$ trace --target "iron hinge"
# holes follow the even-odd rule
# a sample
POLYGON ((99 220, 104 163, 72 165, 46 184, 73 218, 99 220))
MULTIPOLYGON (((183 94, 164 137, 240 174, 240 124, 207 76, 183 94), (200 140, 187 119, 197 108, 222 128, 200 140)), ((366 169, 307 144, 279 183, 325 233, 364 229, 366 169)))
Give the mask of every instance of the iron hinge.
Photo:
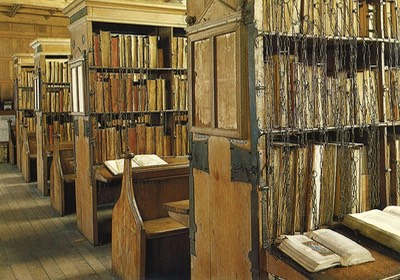
POLYGON ((92 127, 90 122, 86 120, 84 122, 84 136, 86 137, 90 137, 92 134, 92 127))
POLYGON ((231 180, 234 181, 246 182, 255 184, 257 181, 257 168, 255 164, 253 164, 253 160, 252 151, 238 147, 232 143, 230 148, 231 152, 231 180))
POLYGON ((192 141, 192 146, 191 144, 192 151, 190 157, 192 167, 206 172, 209 173, 208 151, 208 139, 203 139, 205 140, 197 141, 192 141))
POLYGON ((75 136, 79 136, 79 130, 78 119, 74 119, 73 123, 73 127, 75 136))

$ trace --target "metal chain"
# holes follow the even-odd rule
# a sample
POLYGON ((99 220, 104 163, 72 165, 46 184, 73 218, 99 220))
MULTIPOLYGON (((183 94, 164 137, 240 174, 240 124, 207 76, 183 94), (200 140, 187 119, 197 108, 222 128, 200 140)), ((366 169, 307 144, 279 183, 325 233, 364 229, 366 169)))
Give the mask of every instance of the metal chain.
MULTIPOLYGON (((324 161, 324 148, 318 150, 320 157, 319 170, 313 170, 312 160, 301 153, 300 149, 309 148, 311 143, 317 144, 316 137, 325 147, 329 140, 329 136, 334 136, 339 143, 337 169, 341 176, 337 185, 340 189, 340 200, 339 219, 351 211, 359 211, 359 161, 357 141, 366 139, 369 176, 369 182, 371 205, 375 206, 379 205, 379 128, 375 125, 380 119, 377 105, 378 75, 373 66, 379 64, 379 50, 376 36, 366 36, 359 42, 351 27, 358 22, 345 21, 344 16, 353 15, 348 1, 334 4, 325 0, 311 8, 320 13, 318 17, 312 18, 306 14, 302 19, 303 33, 292 34, 300 24, 297 0, 275 0, 269 1, 275 21, 266 17, 266 24, 264 28, 269 29, 269 33, 263 34, 264 46, 264 103, 266 109, 264 124, 260 129, 265 136, 266 146, 266 186, 261 198, 266 217, 265 237, 262 245, 267 247, 273 244, 280 229, 284 233, 289 229, 277 228, 283 225, 293 224, 290 206, 293 202, 291 195, 294 186, 299 193, 300 201, 300 217, 306 216, 305 186, 305 182, 308 178, 312 191, 312 209, 313 221, 309 221, 317 228, 319 224, 316 185, 324 183, 315 181, 322 178, 322 172, 328 163, 324 161), (296 136, 299 147, 297 161, 297 175, 291 174, 292 145, 296 136), (333 68, 328 68, 328 49, 332 46, 330 53, 334 55, 333 68), (278 159, 278 154, 275 136, 282 142, 282 152, 278 159), (279 206, 277 195, 283 196, 283 204, 279 206), (331 126, 337 127, 332 133, 328 128, 331 126), (281 163, 280 169, 275 167, 281 163)), ((398 86, 391 93, 391 111, 400 104, 398 86)), ((389 57, 389 66, 393 65, 392 56, 398 62, 398 53, 390 44, 389 57)), ((396 66, 396 75, 388 81, 398 84, 400 72, 396 66)), ((324 220, 330 223, 333 216, 333 209, 329 209, 324 220)), ((307 229, 305 220, 300 220, 300 231, 307 229)), ((400 175, 397 180, 400 189, 400 175)), ((325 187, 321 185, 322 192, 325 187)))
POLYGON ((379 143, 380 136, 379 135, 379 128, 375 126, 371 126, 371 130, 370 134, 371 138, 371 156, 372 166, 371 173, 372 171, 371 178, 372 182, 371 187, 371 203, 372 207, 378 207, 380 203, 380 198, 379 179, 379 175, 378 171, 380 155, 380 151, 378 147, 380 146, 379 143))

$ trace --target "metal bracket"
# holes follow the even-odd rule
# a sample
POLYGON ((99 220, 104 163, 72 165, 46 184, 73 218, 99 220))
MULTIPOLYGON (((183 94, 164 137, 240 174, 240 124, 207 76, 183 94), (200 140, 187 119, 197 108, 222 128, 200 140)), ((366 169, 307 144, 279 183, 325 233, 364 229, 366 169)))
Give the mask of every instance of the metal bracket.
POLYGON ((38 113, 37 116, 38 120, 37 120, 40 126, 43 127, 44 122, 43 121, 43 117, 42 113, 38 113))
POLYGON ((238 147, 231 143, 231 148, 230 146, 231 154, 231 181, 238 181, 242 182, 257 183, 257 177, 256 166, 253 165, 252 160, 252 151, 248 150, 238 147))
POLYGON ((87 137, 91 137, 92 133, 92 127, 90 122, 86 120, 84 122, 84 136, 87 137))
POLYGON ((208 151, 208 139, 204 139, 206 140, 196 141, 192 141, 192 145, 191 146, 192 150, 191 155, 191 161, 192 167, 206 172, 209 173, 208 151))
POLYGON ((74 119, 73 124, 74 124, 73 127, 75 136, 79 136, 79 124, 78 119, 74 119))

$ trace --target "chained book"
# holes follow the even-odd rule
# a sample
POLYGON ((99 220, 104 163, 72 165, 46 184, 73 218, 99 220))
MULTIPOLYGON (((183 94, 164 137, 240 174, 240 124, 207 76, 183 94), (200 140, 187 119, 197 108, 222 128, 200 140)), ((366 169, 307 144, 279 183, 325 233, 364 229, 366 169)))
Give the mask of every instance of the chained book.
POLYGON ((400 253, 400 206, 388 206, 382 210, 374 209, 360 213, 349 214, 344 217, 343 224, 350 228, 358 231, 362 234, 394 250, 400 253))
POLYGON ((311 272, 315 272, 336 266, 350 266, 375 260, 369 251, 354 241, 330 229, 320 229, 309 232, 304 235, 287 235, 280 244, 278 248, 307 270, 311 272))
MULTIPOLYGON (((138 154, 140 155, 135 155, 131 160, 132 168, 138 167, 151 166, 165 165, 168 164, 168 163, 155 154, 138 154)), ((112 175, 119 175, 123 173, 124 167, 124 159, 119 159, 115 160, 109 160, 104 162, 105 166, 114 174, 112 175)))

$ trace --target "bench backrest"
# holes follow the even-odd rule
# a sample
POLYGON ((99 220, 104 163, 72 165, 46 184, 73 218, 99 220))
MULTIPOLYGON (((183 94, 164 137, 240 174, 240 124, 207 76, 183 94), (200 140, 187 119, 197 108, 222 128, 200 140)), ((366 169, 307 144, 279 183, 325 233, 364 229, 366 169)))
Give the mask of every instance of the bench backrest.
POLYGON ((72 162, 74 156, 73 147, 73 142, 60 142, 60 138, 58 134, 57 136, 54 136, 54 143, 53 148, 54 146, 53 158, 56 162, 58 170, 59 168, 59 173, 63 176, 75 173, 74 166, 72 162))
POLYGON ((74 165, 72 164, 73 154, 73 149, 68 149, 66 150, 60 150, 60 164, 62 169, 63 175, 72 174, 74 174, 74 165))
POLYGON ((32 131, 27 131, 25 127, 24 129, 24 144, 29 155, 36 155, 37 151, 37 147, 36 132, 32 131))
POLYGON ((8 120, 8 129, 9 139, 9 143, 15 146, 16 144, 16 126, 14 125, 12 125, 12 121, 10 120, 8 120))

